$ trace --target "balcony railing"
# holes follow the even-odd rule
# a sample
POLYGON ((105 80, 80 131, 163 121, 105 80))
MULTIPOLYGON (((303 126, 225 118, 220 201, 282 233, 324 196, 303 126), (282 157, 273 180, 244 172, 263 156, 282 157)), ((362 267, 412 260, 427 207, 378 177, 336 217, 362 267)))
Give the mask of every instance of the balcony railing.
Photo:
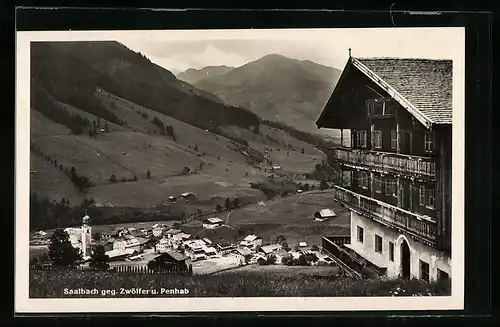
POLYGON ((363 165, 373 167, 382 171, 388 171, 402 173, 407 173, 430 177, 435 177, 435 160, 431 158, 412 156, 401 154, 381 152, 366 150, 358 150, 346 148, 334 148, 332 153, 334 158, 345 162, 357 165, 363 165))
POLYGON ((359 194, 335 185, 335 199, 355 211, 385 225, 402 230, 416 238, 430 245, 434 245, 436 240, 436 222, 427 217, 410 212, 383 202, 359 194))

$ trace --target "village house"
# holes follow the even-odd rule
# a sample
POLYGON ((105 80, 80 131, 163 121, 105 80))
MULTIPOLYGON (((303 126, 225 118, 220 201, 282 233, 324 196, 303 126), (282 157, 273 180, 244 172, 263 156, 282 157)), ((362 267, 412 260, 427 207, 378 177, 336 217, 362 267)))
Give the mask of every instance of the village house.
POLYGON ((259 252, 264 254, 266 255, 270 255, 268 254, 274 253, 282 249, 282 246, 279 244, 273 244, 269 245, 263 246, 259 249, 259 252))
POLYGON ((337 216, 336 215, 335 212, 331 209, 323 209, 319 211, 314 213, 314 220, 320 222, 322 222, 333 218, 337 216))
POLYGON ((152 233, 154 237, 158 237, 162 236, 163 233, 165 229, 165 225, 161 224, 156 224, 152 226, 152 233))
POLYGON ((151 260, 154 264, 157 268, 164 269, 180 271, 187 271, 192 269, 191 260, 190 262, 189 257, 175 250, 171 250, 157 255, 151 260))
POLYGON ((163 253, 172 249, 172 244, 171 240, 166 238, 161 238, 157 244, 156 242, 155 249, 158 253, 163 253))
POLYGON ((223 255, 226 254, 228 254, 232 252, 237 248, 234 244, 224 241, 220 242, 219 242, 216 247, 218 252, 223 255))
POLYGON ((139 251, 142 251, 142 245, 140 241, 135 237, 129 235, 125 235, 120 238, 118 238, 114 241, 113 246, 113 250, 120 250, 131 249, 139 251))
POLYGON ((251 248, 252 249, 256 249, 257 247, 262 245, 262 238, 257 236, 258 235, 247 235, 241 243, 240 241, 240 246, 245 247, 251 248))
MULTIPOLYGON (((451 277, 451 251, 452 101, 452 60, 380 58, 355 58, 350 55, 339 81, 316 124, 319 128, 340 129, 341 145, 332 149, 327 155, 329 162, 339 165, 341 169, 340 177, 334 186, 334 199, 351 210, 351 227, 350 242, 340 245, 343 252, 348 250, 363 258, 381 274, 389 277, 416 278, 427 281, 445 279, 451 277), (342 140, 347 129, 351 139, 342 140)), ((332 253, 338 245, 332 237, 323 237, 323 249, 332 253)))
POLYGON ((116 234, 116 230, 113 228, 107 228, 103 230, 102 230, 100 234, 100 238, 104 240, 107 240, 114 237, 116 234))
POLYGON ((273 254, 276 256, 276 260, 275 264, 282 264, 284 263, 284 259, 287 260, 284 258, 292 258, 292 255, 287 251, 283 249, 279 249, 273 254))
POLYGON ((253 255, 252 249, 251 251, 248 247, 241 247, 234 250, 233 253, 242 257, 243 258, 248 255, 253 255))
POLYGON ((169 238, 182 232, 181 230, 177 229, 171 229, 173 228, 166 230, 163 231, 163 236, 169 238))
POLYGON ((185 200, 189 200, 194 198, 195 196, 196 195, 192 192, 185 192, 181 194, 181 197, 185 200))
POLYGON ((168 199, 169 202, 173 203, 177 201, 177 198, 174 196, 169 196, 168 199))
POLYGON ((102 239, 93 243, 92 244, 93 249, 96 246, 103 246, 105 252, 110 251, 113 249, 113 245, 114 239, 112 238, 108 238, 110 239, 102 239))
POLYGON ((105 254, 109 256, 109 261, 123 261, 129 257, 137 255, 140 252, 137 250, 132 248, 129 248, 125 249, 115 249, 105 252, 105 254))
POLYGON ((214 229, 219 227, 223 225, 223 221, 220 218, 216 217, 212 217, 212 218, 205 219, 203 222, 203 227, 207 229, 214 229))
POLYGON ((208 245, 211 245, 212 243, 212 241, 205 237, 201 239, 208 245))
POLYGON ((209 258, 218 256, 217 255, 217 252, 215 248, 216 247, 212 247, 204 246, 203 249, 204 254, 209 258))

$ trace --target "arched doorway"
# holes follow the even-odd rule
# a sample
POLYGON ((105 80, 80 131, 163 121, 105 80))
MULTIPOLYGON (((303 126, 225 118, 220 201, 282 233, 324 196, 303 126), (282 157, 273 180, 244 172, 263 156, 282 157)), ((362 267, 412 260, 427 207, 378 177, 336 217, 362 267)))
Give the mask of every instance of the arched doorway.
POLYGON ((410 279, 410 255, 411 257, 409 245, 406 240, 403 240, 401 244, 401 272, 403 279, 410 279))

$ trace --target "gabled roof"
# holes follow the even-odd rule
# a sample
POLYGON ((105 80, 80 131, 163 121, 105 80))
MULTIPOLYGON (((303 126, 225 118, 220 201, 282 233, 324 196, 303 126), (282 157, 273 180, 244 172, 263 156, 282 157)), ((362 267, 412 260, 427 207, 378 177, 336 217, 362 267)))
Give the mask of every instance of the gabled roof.
POLYGON ((315 213, 315 216, 318 216, 322 218, 331 217, 332 217, 336 216, 335 212, 331 209, 323 209, 318 212, 315 213))
POLYGON ((217 217, 212 217, 207 219, 204 221, 208 222, 212 224, 220 223, 224 222, 219 218, 217 217))
MULTIPOLYGON (((357 58, 351 57, 346 66, 350 64, 384 90, 427 128, 434 124, 452 124, 452 60, 393 58, 357 58)), ((323 113, 317 123, 319 127, 323 113)), ((335 89, 341 84, 340 80, 335 89)), ((324 111, 328 109, 327 105, 324 111)))
POLYGON ((167 254, 175 260, 178 261, 182 261, 188 258, 188 257, 184 255, 179 252, 175 251, 171 250, 173 251, 167 251, 166 254, 167 254))
POLYGON ((264 253, 268 254, 278 250, 282 248, 283 247, 279 244, 271 244, 273 245, 269 245, 261 247, 261 249, 264 253))
POLYGON ((244 241, 251 242, 259 238, 257 235, 249 235, 245 237, 244 240, 244 241))

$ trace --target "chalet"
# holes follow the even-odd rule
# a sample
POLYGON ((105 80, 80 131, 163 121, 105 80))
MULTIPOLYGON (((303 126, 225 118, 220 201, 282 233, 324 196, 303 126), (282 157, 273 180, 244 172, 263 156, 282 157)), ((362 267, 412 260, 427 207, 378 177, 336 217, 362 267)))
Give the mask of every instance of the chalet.
POLYGON ((185 255, 177 251, 172 250, 156 255, 151 261, 155 264, 151 265, 159 268, 170 269, 180 271, 188 271, 191 265, 189 258, 185 255))
POLYGON ((174 203, 178 200, 177 199, 175 196, 169 196, 168 199, 169 202, 174 203))
POLYGON ((261 246, 262 244, 262 238, 257 236, 258 235, 249 235, 244 238, 244 239, 240 244, 241 246, 250 248, 254 249, 258 246, 261 246))
POLYGON ((271 245, 262 246, 259 251, 260 252, 266 255, 276 252, 283 248, 282 247, 280 244, 273 244, 271 245))
POLYGON ((309 245, 305 242, 299 242, 298 246, 301 248, 304 248, 308 246, 309 245))
POLYGON ((237 248, 236 245, 232 244, 228 242, 219 242, 216 247, 219 253, 223 254, 227 254, 232 252, 237 248))
POLYGON ((213 257, 217 255, 217 252, 215 248, 214 247, 210 247, 204 246, 203 249, 204 254, 208 257, 213 257))
POLYGON ((102 239, 106 240, 112 238, 117 234, 115 232, 116 230, 112 228, 108 228, 106 229, 101 231, 101 239, 102 239))
POLYGON ((167 229, 169 230, 164 230, 163 232, 163 236, 166 236, 167 238, 171 238, 171 237, 180 233, 181 233, 181 230, 175 229, 167 229))
POLYGON ((274 253, 276 257, 276 264, 283 264, 284 260, 282 259, 290 258, 291 260, 292 256, 292 255, 287 251, 283 249, 280 249, 274 253))
POLYGON ((129 248, 130 249, 115 249, 105 252, 105 254, 109 257, 109 261, 122 261, 129 257, 137 255, 139 252, 138 250, 129 248))
MULTIPOLYGON (((351 210, 351 229, 350 242, 341 246, 348 248, 389 277, 418 278, 427 281, 451 277, 451 218, 452 80, 452 60, 376 58, 355 58, 350 56, 335 88, 316 124, 319 128, 340 129, 341 146, 333 147, 327 155, 327 160, 339 166, 341 170, 334 187, 334 199, 351 210), (343 141, 347 129, 351 140, 343 141)), ((323 248, 330 252, 336 246, 329 237, 323 237, 323 248)))
POLYGON ((92 247, 97 246, 103 246, 105 252, 113 249, 113 244, 114 240, 112 239, 102 239, 98 241, 97 241, 92 244, 92 247))
POLYGON ((323 209, 319 211, 314 213, 314 220, 317 221, 322 222, 333 218, 336 216, 335 212, 331 209, 323 209))
POLYGON ((172 245, 171 240, 163 238, 165 239, 161 239, 155 246, 156 251, 159 253, 163 253, 168 251, 172 249, 172 245))
POLYGON ((207 229, 214 229, 219 227, 223 225, 223 221, 220 218, 216 217, 212 217, 212 218, 205 219, 203 222, 203 227, 207 229))
POLYGON ((205 237, 206 238, 201 239, 208 245, 211 245, 212 243, 212 241, 205 237))
POLYGON ((238 249, 234 250, 234 254, 241 255, 239 256, 245 257, 247 255, 252 255, 253 253, 249 248, 245 247, 240 247, 242 248, 236 248, 238 249))
POLYGON ((181 197, 186 200, 187 200, 191 199, 195 197, 195 194, 191 192, 185 192, 181 194, 181 197))
POLYGON ((142 249, 142 245, 138 238, 130 236, 131 235, 125 235, 120 238, 118 238, 114 241, 113 245, 113 249, 116 250, 120 250, 131 249, 139 251, 143 250, 142 249))
POLYGON ((165 226, 161 224, 155 224, 154 226, 153 224, 152 230, 153 236, 158 237, 160 237, 163 233, 165 229, 165 226))

